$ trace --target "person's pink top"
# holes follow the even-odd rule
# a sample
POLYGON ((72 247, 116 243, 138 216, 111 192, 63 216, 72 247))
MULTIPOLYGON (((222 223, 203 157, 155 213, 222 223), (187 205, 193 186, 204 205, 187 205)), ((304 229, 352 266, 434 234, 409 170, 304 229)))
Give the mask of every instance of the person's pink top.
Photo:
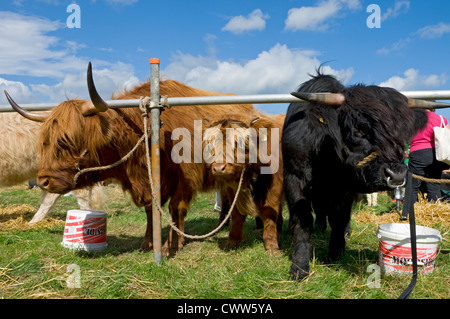
MULTIPOLYGON (((441 118, 437 113, 431 112, 427 112, 428 121, 426 127, 418 132, 412 140, 410 149, 410 153, 418 150, 430 148, 435 148, 434 139, 434 133, 433 128, 441 126, 441 118)), ((443 116, 444 122, 444 127, 448 124, 447 120, 443 116)))

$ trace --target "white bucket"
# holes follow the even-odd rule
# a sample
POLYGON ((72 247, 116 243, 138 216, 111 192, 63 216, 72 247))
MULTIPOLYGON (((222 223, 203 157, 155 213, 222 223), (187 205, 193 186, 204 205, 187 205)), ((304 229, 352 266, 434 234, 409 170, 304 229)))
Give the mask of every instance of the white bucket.
MULTIPOLYGON (((382 272, 386 274, 407 274, 413 272, 410 233, 410 224, 389 223, 380 225, 377 232, 377 236, 379 239, 379 261, 382 272)), ((434 267, 434 263, 437 256, 437 248, 439 243, 442 239, 440 232, 432 228, 421 226, 416 226, 416 236, 417 258, 418 272, 424 274, 433 272, 434 267)))
POLYGON ((97 252, 102 250, 107 246, 106 239, 106 225, 107 215, 105 212, 92 210, 69 210, 67 213, 63 239, 62 246, 66 248, 77 250, 81 250, 97 252))

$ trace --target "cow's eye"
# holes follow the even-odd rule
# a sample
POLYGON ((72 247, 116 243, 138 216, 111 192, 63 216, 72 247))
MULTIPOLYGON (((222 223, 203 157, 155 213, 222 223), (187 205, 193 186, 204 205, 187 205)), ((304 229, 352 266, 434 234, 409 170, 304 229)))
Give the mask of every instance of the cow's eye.
POLYGON ((57 141, 57 145, 59 149, 65 150, 69 148, 67 141, 61 138, 58 138, 57 141))
POLYGON ((82 158, 88 155, 89 153, 89 149, 88 151, 87 149, 83 151, 80 156, 82 158))
POLYGON ((353 131, 353 135, 356 137, 363 138, 365 136, 365 132, 359 129, 355 128, 353 131))

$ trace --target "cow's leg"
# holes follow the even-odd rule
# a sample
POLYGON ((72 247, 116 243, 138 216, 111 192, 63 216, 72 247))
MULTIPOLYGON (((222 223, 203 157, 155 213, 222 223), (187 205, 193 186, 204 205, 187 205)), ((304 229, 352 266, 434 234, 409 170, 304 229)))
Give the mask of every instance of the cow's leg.
POLYGON ((235 248, 241 243, 243 236, 242 237, 243 229, 243 225, 246 219, 246 215, 241 215, 235 207, 232 212, 231 219, 232 219, 231 224, 231 228, 229 234, 228 240, 226 246, 227 249, 231 249, 235 248))
POLYGON ((261 218, 262 217, 256 216, 255 219, 255 230, 257 231, 264 230, 264 224, 261 218))
MULTIPOLYGON (((91 209, 93 205, 97 208, 101 207, 103 203, 102 190, 100 186, 97 185, 95 186, 71 191, 76 198, 80 209, 91 209)), ((39 209, 33 217, 29 224, 33 224, 40 221, 46 217, 54 205, 56 201, 61 195, 54 193, 50 193, 44 190, 43 189, 41 197, 41 204, 39 209)))
POLYGON ((79 205, 80 209, 87 209, 87 210, 91 209, 91 204, 90 202, 92 194, 92 188, 90 187, 86 187, 81 189, 73 190, 72 192, 77 201, 78 205, 79 205))
POLYGON ((277 217, 277 230, 279 234, 282 232, 283 224, 283 217, 282 213, 283 209, 283 203, 280 203, 278 216, 277 217))
MULTIPOLYGON (((175 197, 171 199, 169 206, 169 210, 171 214, 172 221, 178 229, 182 232, 184 232, 184 220, 187 214, 189 208, 190 196, 186 197, 188 198, 180 199, 176 194, 175 197)), ((163 247, 163 254, 166 255, 174 254, 183 247, 184 241, 184 236, 178 233, 170 226, 168 238, 163 247)))
POLYGON ((284 200, 283 191, 283 182, 281 174, 272 175, 272 184, 267 193, 265 201, 260 214, 264 229, 263 234, 263 238, 266 250, 270 252, 277 252, 279 248, 278 242, 279 240, 279 235, 282 231, 283 221, 282 212, 284 200))
POLYGON ((329 260, 337 260, 341 257, 345 250, 345 236, 348 229, 350 220, 352 203, 353 203, 353 197, 344 194, 343 198, 343 202, 339 204, 338 210, 329 215, 329 220, 331 228, 331 233, 329 245, 328 256, 329 260))
POLYGON ((326 214, 321 212, 315 208, 314 209, 316 217, 315 222, 315 227, 320 231, 324 233, 327 227, 327 218, 326 214))
MULTIPOLYGON (((227 195, 226 191, 222 191, 220 192, 221 200, 221 209, 218 222, 216 226, 220 225, 226 217, 229 212, 230 206, 230 202, 227 195)), ((225 225, 229 225, 229 218, 225 224, 225 225)))
POLYGON ((295 175, 287 175, 285 178, 285 194, 287 203, 289 208, 290 218, 289 223, 293 238, 292 264, 290 269, 290 273, 293 278, 297 280, 300 280, 309 274, 310 245, 309 240, 313 230, 313 219, 311 209, 311 203, 304 198, 301 187, 302 183, 295 175))
POLYGON ((315 228, 324 233, 327 228, 327 215, 330 211, 334 211, 336 208, 332 199, 333 197, 331 196, 325 199, 322 194, 318 195, 316 193, 312 200, 312 205, 315 215, 315 228))
POLYGON ((309 274, 310 243, 310 239, 313 229, 313 216, 312 218, 310 203, 304 199, 298 201, 291 209, 290 218, 292 219, 293 235, 293 242, 292 263, 290 273, 294 279, 299 280, 303 278, 309 274))
POLYGON ((29 223, 29 224, 33 224, 40 221, 45 218, 51 209, 54 205, 56 201, 56 200, 62 195, 54 193, 50 193, 44 190, 43 189, 41 196, 41 204, 38 210, 33 217, 29 223))
POLYGON ((76 198, 80 209, 85 209, 104 210, 104 195, 103 188, 99 184, 95 184, 95 185, 81 189, 71 191, 76 198))
POLYGON ((145 236, 140 248, 140 251, 149 251, 153 249, 153 225, 152 210, 152 206, 153 205, 149 204, 145 206, 145 210, 147 217, 147 226, 145 236))
MULTIPOLYGON (((242 236, 243 230, 243 226, 247 216, 240 213, 236 206, 233 209, 231 216, 231 228, 229 234, 228 240, 226 246, 227 249, 232 249, 237 247, 241 243, 243 235, 242 236)), ((235 195, 233 190, 229 188, 227 191, 228 200, 231 202, 233 201, 235 195)))
POLYGON ((336 203, 335 198, 332 193, 330 196, 324 197, 324 194, 319 191, 312 193, 312 206, 314 211, 315 217, 315 221, 314 225, 316 229, 317 229, 321 232, 325 232, 327 228, 327 215, 332 211, 336 210, 336 203))
POLYGON ((278 234, 277 223, 279 220, 279 216, 280 212, 278 207, 275 208, 270 206, 266 206, 262 208, 260 215, 263 225, 263 239, 265 248, 268 252, 273 253, 279 250, 278 242, 279 237, 278 234))

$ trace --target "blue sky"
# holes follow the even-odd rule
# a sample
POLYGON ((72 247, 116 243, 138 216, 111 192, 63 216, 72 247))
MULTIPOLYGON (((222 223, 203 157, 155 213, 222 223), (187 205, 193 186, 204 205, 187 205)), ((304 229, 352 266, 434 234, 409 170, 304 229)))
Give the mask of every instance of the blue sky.
MULTIPOLYGON (((199 0, 184 1, 104 0, 67 1, 61 0, 5 0, 0 3, 0 90, 7 89, 18 103, 46 102, 59 102, 69 98, 87 98, 85 79, 86 68, 89 61, 93 63, 95 80, 101 94, 108 99, 114 91, 145 81, 149 76, 149 58, 159 58, 162 77, 178 80, 194 87, 227 93, 245 94, 288 93, 296 89, 320 65, 325 63, 324 71, 335 75, 347 85, 358 83, 390 86, 400 90, 450 90, 450 1, 307 0, 223 1, 199 0), (74 2, 80 7, 81 28, 69 28, 66 21, 73 11, 67 12, 67 7, 74 2), (380 28, 369 28, 375 13, 367 8, 374 3, 380 10, 380 28)), ((261 105, 263 110, 273 113, 285 113, 287 105, 261 105)), ((437 111, 450 119, 450 110, 437 111)), ((1 93, 0 104, 7 104, 1 93)))

